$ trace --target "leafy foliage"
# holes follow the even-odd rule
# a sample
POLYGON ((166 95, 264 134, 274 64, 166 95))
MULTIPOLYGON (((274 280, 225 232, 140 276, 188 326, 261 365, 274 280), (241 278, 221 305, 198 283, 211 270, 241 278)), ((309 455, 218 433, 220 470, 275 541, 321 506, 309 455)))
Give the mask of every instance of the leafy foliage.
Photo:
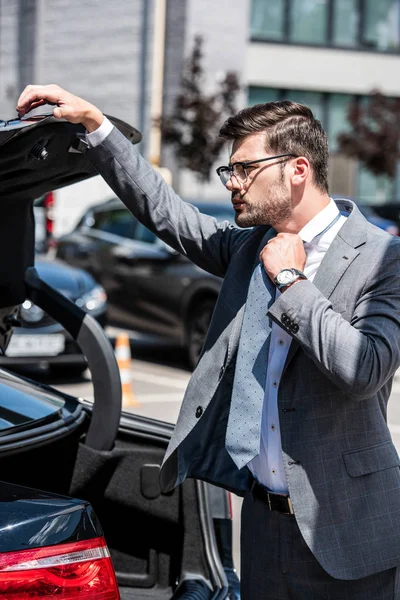
POLYGON ((377 91, 373 91, 365 104, 358 99, 352 102, 349 107, 347 117, 351 127, 351 131, 339 134, 337 139, 340 151, 350 157, 358 159, 373 174, 377 176, 386 175, 392 178, 396 175, 400 146, 400 99, 393 99, 386 97, 377 91))
POLYGON ((172 114, 162 119, 160 123, 162 136, 164 142, 173 146, 176 157, 180 165, 195 172, 199 179, 203 181, 209 181, 212 166, 220 153, 225 141, 218 137, 219 129, 224 119, 236 112, 235 103, 236 96, 240 88, 237 76, 234 72, 227 72, 214 94, 206 95, 203 91, 203 85, 204 73, 202 65, 203 54, 202 49, 203 41, 201 36, 196 36, 192 53, 185 65, 181 83, 181 91, 176 98, 172 114))

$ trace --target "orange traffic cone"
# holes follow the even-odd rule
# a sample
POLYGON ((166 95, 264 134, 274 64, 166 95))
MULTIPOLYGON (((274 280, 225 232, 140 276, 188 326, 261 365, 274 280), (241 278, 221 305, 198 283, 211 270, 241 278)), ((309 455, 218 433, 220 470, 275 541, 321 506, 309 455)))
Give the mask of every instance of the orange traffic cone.
POLYGON ((135 397, 132 386, 131 361, 130 342, 128 334, 122 331, 117 337, 115 347, 115 353, 120 373, 122 388, 122 407, 127 408, 139 405, 135 397))

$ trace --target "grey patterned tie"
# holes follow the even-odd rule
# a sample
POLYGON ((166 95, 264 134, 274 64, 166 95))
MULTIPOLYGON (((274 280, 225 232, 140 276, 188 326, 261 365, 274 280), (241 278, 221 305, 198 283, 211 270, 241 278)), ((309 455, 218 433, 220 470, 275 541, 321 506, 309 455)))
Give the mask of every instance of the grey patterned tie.
POLYGON ((263 266, 259 263, 254 271, 250 281, 239 344, 232 394, 231 405, 226 435, 226 449, 239 469, 243 467, 259 454, 262 409, 264 396, 269 342, 271 327, 267 312, 275 297, 275 286, 266 274, 263 266))

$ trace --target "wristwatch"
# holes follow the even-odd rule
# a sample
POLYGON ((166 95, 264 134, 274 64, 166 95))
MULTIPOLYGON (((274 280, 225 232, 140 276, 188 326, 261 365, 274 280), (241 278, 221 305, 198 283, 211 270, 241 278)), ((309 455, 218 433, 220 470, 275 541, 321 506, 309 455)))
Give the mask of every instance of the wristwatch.
POLYGON ((286 287, 286 286, 290 285, 295 281, 299 279, 307 279, 306 275, 301 271, 297 269, 293 268, 282 269, 282 270, 278 272, 274 279, 274 282, 278 289, 279 290, 286 287))

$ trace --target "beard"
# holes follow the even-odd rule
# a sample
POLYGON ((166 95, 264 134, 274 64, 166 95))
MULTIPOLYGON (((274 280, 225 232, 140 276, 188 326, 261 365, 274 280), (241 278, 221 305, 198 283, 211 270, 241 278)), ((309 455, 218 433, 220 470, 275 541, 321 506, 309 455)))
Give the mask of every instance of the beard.
MULTIPOLYGON (((261 225, 269 225, 273 227, 278 224, 286 221, 291 217, 293 206, 291 196, 284 183, 283 173, 280 178, 268 189, 268 199, 265 198, 252 201, 243 200, 244 208, 235 212, 235 222, 239 227, 246 228, 261 225)), ((232 195, 237 198, 237 193, 232 195)))

